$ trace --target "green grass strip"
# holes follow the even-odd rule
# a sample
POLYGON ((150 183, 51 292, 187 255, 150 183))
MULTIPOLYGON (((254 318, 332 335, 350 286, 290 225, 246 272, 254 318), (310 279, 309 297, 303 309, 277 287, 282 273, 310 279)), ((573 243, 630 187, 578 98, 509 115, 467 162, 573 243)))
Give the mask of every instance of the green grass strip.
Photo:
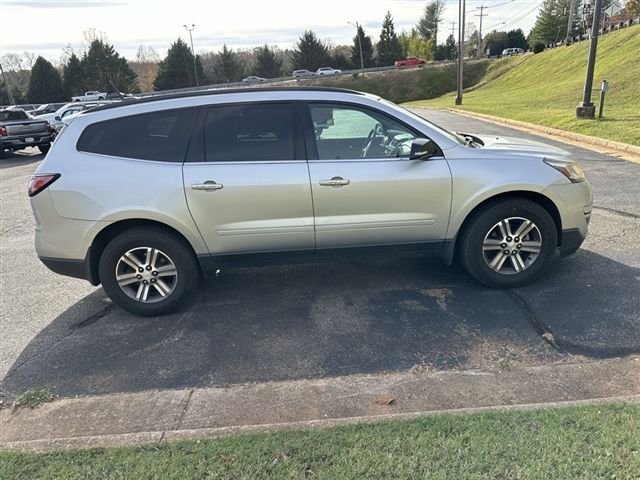
POLYGON ((640 479, 640 406, 635 404, 604 405, 420 417, 414 420, 355 425, 309 430, 281 431, 208 440, 156 444, 136 447, 65 451, 43 454, 21 453, 0 453, 0 479, 250 479, 268 478, 287 479, 309 478, 328 479, 554 479, 640 479))

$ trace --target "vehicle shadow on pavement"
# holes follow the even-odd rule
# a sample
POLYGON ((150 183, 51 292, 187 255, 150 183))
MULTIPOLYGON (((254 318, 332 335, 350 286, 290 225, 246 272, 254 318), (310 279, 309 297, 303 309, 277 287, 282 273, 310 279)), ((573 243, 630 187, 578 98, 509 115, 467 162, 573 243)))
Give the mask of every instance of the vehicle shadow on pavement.
POLYGON ((36 163, 44 159, 44 155, 40 154, 31 155, 27 154, 5 151, 5 157, 0 159, 0 170, 8 168, 36 163))
POLYGON ((367 262, 327 263, 227 270, 203 283, 190 307, 177 314, 158 318, 140 318, 128 314, 107 301, 100 289, 63 313, 29 343, 3 380, 3 389, 12 396, 31 388, 47 388, 63 396, 207 386, 405 370, 500 368, 585 359, 569 353, 600 357, 640 352, 640 299, 637 295, 640 271, 583 249, 574 256, 560 260, 544 278, 532 286, 508 292, 481 287, 458 268, 447 268, 437 260, 393 259, 367 262))

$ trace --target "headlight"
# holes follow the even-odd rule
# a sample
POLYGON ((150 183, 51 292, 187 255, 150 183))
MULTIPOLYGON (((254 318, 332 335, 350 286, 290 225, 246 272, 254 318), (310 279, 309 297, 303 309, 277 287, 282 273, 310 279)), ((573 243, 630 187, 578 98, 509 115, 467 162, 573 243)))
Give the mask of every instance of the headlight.
POLYGON ((545 158, 544 161, 546 164, 554 168, 566 176, 571 182, 576 183, 582 182, 586 180, 585 175, 581 167, 578 163, 574 161, 570 161, 553 159, 545 158))

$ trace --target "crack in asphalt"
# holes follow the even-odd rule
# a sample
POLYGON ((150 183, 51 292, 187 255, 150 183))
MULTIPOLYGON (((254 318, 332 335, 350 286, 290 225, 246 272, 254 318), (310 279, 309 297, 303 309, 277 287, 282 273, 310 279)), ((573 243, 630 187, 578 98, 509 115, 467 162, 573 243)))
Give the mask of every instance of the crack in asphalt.
POLYGON ((116 307, 113 303, 110 303, 102 309, 83 320, 75 324, 71 325, 69 332, 59 338, 49 345, 30 356, 17 365, 14 365, 6 375, 1 383, 2 383, 12 376, 16 371, 35 358, 48 351, 62 342, 78 330, 94 323, 104 317, 116 307))
POLYGON ((595 347, 583 345, 565 340, 554 334, 550 327, 546 325, 540 320, 531 306, 523 296, 513 290, 506 290, 505 293, 514 303, 521 307, 530 323, 543 340, 558 352, 584 356, 596 359, 608 359, 624 357, 640 354, 640 346, 636 347, 595 347))
POLYGON ((592 207, 597 210, 602 210, 619 215, 630 218, 640 219, 640 214, 637 214, 623 211, 607 207, 595 206, 592 207))

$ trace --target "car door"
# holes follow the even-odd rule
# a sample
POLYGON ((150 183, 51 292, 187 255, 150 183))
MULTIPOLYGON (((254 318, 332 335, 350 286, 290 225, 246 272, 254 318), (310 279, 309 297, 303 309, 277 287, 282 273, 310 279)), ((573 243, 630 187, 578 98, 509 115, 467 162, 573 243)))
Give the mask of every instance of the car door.
POLYGON ((217 255, 313 249, 315 241, 310 183, 300 122, 300 105, 291 103, 248 103, 244 104, 213 106, 203 109, 190 155, 183 168, 184 187, 190 211, 211 254, 217 255))
POLYGON ((422 244, 426 247, 440 248, 448 226, 451 198, 451 176, 447 162, 442 155, 425 160, 408 160, 411 143, 419 133, 377 110, 349 104, 309 103, 307 112, 305 132, 307 143, 312 145, 309 164, 315 214, 316 244, 317 249, 353 246, 365 246, 399 244, 422 244))

